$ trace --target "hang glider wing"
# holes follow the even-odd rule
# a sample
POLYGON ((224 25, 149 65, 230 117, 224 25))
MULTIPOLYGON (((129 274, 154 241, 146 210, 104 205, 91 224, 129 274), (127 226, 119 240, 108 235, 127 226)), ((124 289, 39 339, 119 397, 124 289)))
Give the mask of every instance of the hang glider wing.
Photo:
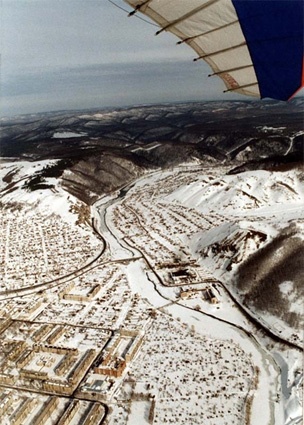
POLYGON ((304 86, 303 55, 304 25, 303 0, 124 0, 135 9, 131 14, 141 12, 149 17, 161 27, 157 34, 168 30, 180 39, 179 43, 186 43, 194 49, 197 54, 196 60, 204 60, 211 66, 214 75, 219 76, 225 83, 227 90, 247 95, 285 100, 291 98, 298 90, 304 86))

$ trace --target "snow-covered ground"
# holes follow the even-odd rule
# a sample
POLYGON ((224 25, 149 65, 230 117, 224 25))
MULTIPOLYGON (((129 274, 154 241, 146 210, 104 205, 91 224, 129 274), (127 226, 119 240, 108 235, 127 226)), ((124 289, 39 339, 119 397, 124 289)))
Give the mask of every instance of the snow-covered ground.
POLYGON ((87 135, 87 133, 81 133, 69 132, 66 131, 62 132, 55 132, 52 137, 52 138, 59 139, 64 138, 68 138, 81 137, 87 135))
MULTIPOLYGON (((43 367, 48 378, 64 381, 86 350, 94 350, 94 355, 78 377, 84 381, 73 383, 76 396, 84 400, 99 400, 111 407, 108 421, 110 425, 158 424, 255 425, 297 425, 301 419, 300 391, 302 375, 301 351, 272 338, 258 323, 254 323, 225 288, 240 264, 275 237, 289 220, 303 221, 303 190, 300 172, 279 173, 260 171, 228 176, 224 167, 204 168, 195 163, 164 172, 160 171, 146 175, 119 191, 98 201, 90 210, 97 229, 105 240, 105 244, 80 220, 87 212, 82 204, 62 189, 56 180, 47 180, 54 188, 27 192, 23 185, 28 176, 45 167, 49 162, 31 163, 6 162, 1 172, 3 213, 7 221, 13 213, 30 219, 33 232, 22 235, 19 252, 28 240, 28 253, 34 255, 34 244, 41 262, 48 260, 48 245, 41 237, 44 223, 56 214, 60 248, 68 247, 69 238, 60 238, 65 225, 83 238, 76 243, 80 255, 75 273, 46 288, 38 288, 29 296, 18 295, 0 302, 1 344, 5 347, 17 341, 29 354, 33 346, 33 335, 40 334, 39 347, 45 347, 53 334, 61 332, 54 344, 60 350, 78 350, 77 355, 67 357, 67 375, 58 376, 54 365, 58 363, 58 355, 47 354, 47 359, 53 367, 43 367), (105 356, 103 344, 110 345, 120 332, 143 337, 134 356, 126 361, 126 367, 121 375, 105 375, 95 365, 105 356), (82 268, 87 247, 93 259, 89 267, 82 268), (216 245, 230 246, 233 240, 237 250, 230 252, 228 248, 221 252, 216 245), (33 243, 33 234, 37 234, 44 242, 39 245, 33 243), (205 295, 215 293, 216 303, 205 295), (16 190, 10 191, 7 186, 14 182, 16 190), (20 210, 12 212, 12 205, 20 210), (11 317, 13 324, 5 321, 11 317)), ((12 379, 17 390, 25 384, 30 392, 39 390, 43 384, 35 379, 25 381, 17 362, 12 373, 7 369, 8 378, 0 373, 0 379, 12 379)), ((34 354, 24 368, 29 371, 37 369, 42 355, 34 354)), ((279 287, 282 294, 292 299, 293 284, 290 280, 279 287)), ((277 322, 283 336, 288 335, 285 324, 277 322)), ((67 265, 73 266, 76 257, 66 255, 67 265)), ((298 311, 301 307, 299 300, 292 300, 293 308, 298 311)), ((6 238, 14 224, 10 223, 3 234, 6 238)), ((6 256, 11 252, 5 243, 6 256)), ((23 265, 19 262, 20 274, 23 265)))
MULTIPOLYGON (((277 235, 278 230, 284 226, 283 215, 285 223, 296 218, 303 221, 303 188, 300 172, 280 173, 261 171, 244 173, 239 176, 212 176, 212 170, 207 170, 206 174, 201 173, 199 177, 191 175, 194 182, 183 184, 182 173, 177 173, 175 180, 173 175, 151 176, 151 180, 143 179, 129 191, 130 201, 124 198, 124 208, 130 204, 129 211, 136 212, 130 232, 121 229, 129 221, 121 215, 123 208, 119 209, 121 226, 111 227, 118 238, 123 234, 130 234, 134 229, 134 223, 137 225, 135 232, 139 231, 138 223, 144 228, 149 229, 149 233, 152 237, 156 227, 155 214, 159 213, 160 202, 164 202, 168 208, 174 203, 202 213, 202 219, 208 217, 214 224, 205 230, 188 239, 192 252, 199 251, 215 242, 220 242, 226 238, 237 236, 239 245, 235 263, 243 261, 270 240, 277 235), (145 213, 146 221, 141 214, 141 208, 137 203, 144 205, 145 199, 150 197, 157 205, 156 209, 152 203, 152 214, 145 213), (285 202, 289 202, 289 207, 284 208, 285 202)), ((298 423, 300 403, 294 391, 287 399, 284 395, 280 404, 280 383, 278 382, 277 393, 270 391, 268 395, 264 394, 270 381, 270 375, 274 379, 280 367, 274 355, 268 353, 266 363, 263 357, 264 347, 253 338, 244 343, 244 334, 240 331, 237 337, 233 335, 232 340, 238 340, 239 336, 243 343, 241 347, 252 352, 253 348, 246 347, 249 341, 255 348, 255 360, 262 368, 260 386, 254 398, 251 423, 260 423, 268 418, 275 423, 298 423), (261 420, 261 400, 272 400, 271 410, 263 409, 263 416, 261 420), (264 368, 266 364, 272 369, 271 373, 264 368), (290 406, 295 406, 295 411, 290 413, 290 406), (294 419, 288 418, 294 414, 294 419)), ((228 303, 222 295, 220 307, 211 307, 203 302, 195 300, 181 303, 191 309, 184 309, 176 304, 166 307, 166 311, 206 335, 210 335, 210 328, 214 337, 224 339, 230 336, 225 324, 219 321, 219 334, 214 319, 204 317, 203 328, 200 318, 203 312, 222 319, 248 330, 255 335, 243 315, 232 313, 231 298, 228 303), (202 313, 192 311, 200 304, 202 313)), ((225 268, 229 261, 223 262, 219 266, 207 258, 200 262, 212 271, 215 277, 225 281, 225 268)), ((300 364, 300 357, 299 353, 289 365, 291 369, 300 364)), ((141 278, 136 290, 143 296, 145 285, 141 278)), ((163 304, 160 296, 149 301, 159 307, 163 304)), ((180 233, 174 242, 187 241, 187 237, 180 233)), ((168 295, 164 298, 176 301, 176 292, 168 295)), ((153 262, 152 253, 143 245, 144 251, 153 262)), ((176 223, 167 221, 164 230, 176 225, 176 223)), ((111 225, 115 223, 115 212, 111 206, 113 218, 111 225)), ((158 284, 158 294, 165 293, 158 284)), ((161 233, 157 241, 162 240, 165 234, 161 233)), ((289 357, 288 350, 282 355, 289 357)), ((157 288, 157 278, 153 283, 157 288)), ((145 237, 145 245, 149 239, 145 237)), ((158 223, 162 218, 158 216, 158 223)), ((268 326, 272 326, 269 319, 268 326)), ((274 383, 269 386, 275 388, 274 383)))
POLYGON ((247 212, 251 214, 256 212, 258 214, 263 213, 263 207, 270 209, 277 206, 282 210, 282 205, 287 203, 299 208, 303 208, 304 189, 303 182, 301 178, 302 173, 298 170, 293 170, 286 172, 273 172, 262 170, 250 171, 235 175, 223 175, 219 178, 216 178, 212 175, 207 175, 199 176, 194 182, 179 188, 166 198, 170 201, 177 201, 188 207, 193 207, 204 213, 215 211, 231 215, 243 214, 247 212))
MULTIPOLYGON (((297 238, 303 238, 304 206, 304 194, 303 173, 297 169, 284 172, 254 171, 246 172, 236 175, 225 175, 215 179, 211 176, 201 176, 193 183, 182 186, 166 197, 169 202, 177 202, 189 208, 194 208, 203 214, 221 216, 226 218, 209 230, 195 234, 190 241, 191 250, 199 259, 201 264, 210 268, 216 277, 229 284, 230 289, 237 290, 231 284, 238 272, 238 267, 251 255, 273 240, 284 229, 293 223, 297 225, 297 238)), ((301 327, 295 329, 285 324, 280 332, 288 339, 292 339, 292 334, 296 333, 301 340, 302 335, 301 327)), ((292 291, 286 292, 292 305, 292 311, 300 313, 303 308, 303 299, 294 300, 292 291)), ((281 320, 266 314, 261 320, 271 326, 281 320)), ((286 285, 282 282, 282 292, 286 285)))

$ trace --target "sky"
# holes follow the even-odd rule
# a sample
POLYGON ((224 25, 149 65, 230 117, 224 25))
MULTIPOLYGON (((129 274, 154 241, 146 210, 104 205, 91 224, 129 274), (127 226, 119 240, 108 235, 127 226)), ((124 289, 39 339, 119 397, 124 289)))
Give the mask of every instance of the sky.
MULTIPOLYGON (((219 78, 208 78, 209 66, 202 61, 196 63, 191 60, 197 55, 186 45, 176 46, 177 39, 172 35, 165 32, 155 38, 157 27, 134 17, 128 17, 126 13, 105 0, 1 0, 1 116, 54 110, 98 108, 150 103, 216 99, 220 98, 231 99, 231 94, 223 95, 224 85, 219 78)), ((114 0, 117 5, 129 10, 128 5, 121 0, 114 0)))

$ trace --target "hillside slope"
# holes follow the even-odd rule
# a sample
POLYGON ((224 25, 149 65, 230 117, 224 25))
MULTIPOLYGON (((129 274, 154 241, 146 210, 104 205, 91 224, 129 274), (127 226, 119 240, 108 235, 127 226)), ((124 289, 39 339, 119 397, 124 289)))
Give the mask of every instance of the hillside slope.
POLYGON ((301 170, 297 168, 286 172, 249 171, 235 175, 228 175, 217 178, 210 176, 200 176, 197 181, 186 186, 182 186, 171 194, 167 196, 167 200, 178 202, 188 207, 193 207, 208 215, 213 214, 221 218, 221 225, 193 236, 190 242, 191 248, 202 264, 215 274, 248 310, 275 333, 283 335, 292 342, 300 342, 303 320, 301 315, 304 292, 302 282, 304 245, 303 208, 304 195, 303 178, 301 170))

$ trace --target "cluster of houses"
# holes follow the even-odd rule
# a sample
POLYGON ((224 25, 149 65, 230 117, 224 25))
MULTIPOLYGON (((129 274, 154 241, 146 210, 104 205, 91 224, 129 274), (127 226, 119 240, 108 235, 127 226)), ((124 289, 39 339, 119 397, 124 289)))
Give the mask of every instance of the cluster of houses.
POLYGON ((37 390, 38 389, 59 395, 71 395, 96 358, 100 353, 103 347, 108 341, 110 333, 87 329, 88 338, 91 344, 80 344, 80 340, 85 340, 86 335, 81 334, 81 328, 49 324, 34 324, 8 319, 2 321, 0 330, 3 350, 0 355, 0 384, 37 390))
MULTIPOLYGON (((100 253, 100 241, 91 231, 64 221, 54 216, 43 216, 37 209, 34 214, 29 215, 17 210, 0 218, 0 234, 4 236, 0 242, 0 273, 3 277, 0 292, 31 287, 36 284, 55 281, 53 287, 44 288, 30 297, 15 297, 0 305, 0 337, 2 348, 0 355, 0 386, 10 386, 29 394, 33 391, 52 395, 39 397, 25 396, 19 403, 12 391, 0 396, 0 412, 9 424, 18 425, 29 422, 35 425, 46 423, 53 416, 57 425, 68 425, 100 423, 105 413, 103 402, 110 403, 124 386, 126 377, 139 382, 144 381, 149 388, 148 395, 138 396, 135 391, 131 397, 149 404, 149 421, 158 424, 165 424, 168 418, 176 420, 174 413, 168 413, 168 401, 176 389, 170 379, 166 380, 167 371, 175 374, 183 403, 193 396, 182 388, 181 376, 191 377, 194 373, 190 365, 187 372, 179 357, 180 346, 177 339, 194 344, 181 358, 190 361, 195 344, 185 331, 162 322, 160 311, 139 295, 129 282, 128 265, 134 258, 112 261, 109 252, 90 268, 57 284, 57 279, 82 267, 100 253), (149 333, 154 321, 158 323, 149 333)), ((207 271, 198 266, 183 242, 183 237, 210 227, 210 223, 197 212, 172 203, 158 202, 158 194, 166 194, 193 178, 192 174, 182 173, 178 175, 168 175, 161 179, 157 194, 154 187, 144 186, 135 189, 121 202, 113 206, 107 217, 117 237, 138 248, 160 277, 163 285, 176 288, 176 300, 194 297, 198 294, 211 303, 217 303, 218 299, 212 285, 215 281, 207 271), (197 289, 202 282, 206 283, 204 288, 197 289)))
POLYGON ((35 214, 28 215, 21 211, 8 212, 0 217, 0 275, 1 279, 0 292, 28 287, 53 280, 80 268, 97 256, 101 249, 100 242, 89 229, 65 222, 54 215, 45 216, 36 211, 35 214))
MULTIPOLYGON (((202 423, 219 424, 243 423, 248 391, 252 387, 256 374, 250 356, 241 350, 239 346, 232 341, 223 341, 202 336, 198 333, 193 334, 189 328, 167 316, 158 314, 158 318, 154 321, 145 337, 145 342, 138 356, 130 369, 127 380, 123 382, 119 391, 113 395, 118 405, 114 410, 114 416, 117 420, 113 420, 113 424, 128 423, 118 419, 130 416, 128 400, 136 400, 134 396, 138 391, 153 398, 153 425, 175 424, 184 425, 188 424, 201 425, 202 423)), ((146 401, 146 413, 151 403, 146 401)))
POLYGON ((53 423, 60 425, 89 425, 100 423, 105 415, 105 410, 103 405, 97 402, 88 402, 81 400, 70 400, 55 396, 43 396, 35 395, 25 392, 21 395, 13 390, 4 390, 0 398, 0 411, 1 423, 12 425, 23 425, 29 423, 33 425, 47 425, 53 423))

